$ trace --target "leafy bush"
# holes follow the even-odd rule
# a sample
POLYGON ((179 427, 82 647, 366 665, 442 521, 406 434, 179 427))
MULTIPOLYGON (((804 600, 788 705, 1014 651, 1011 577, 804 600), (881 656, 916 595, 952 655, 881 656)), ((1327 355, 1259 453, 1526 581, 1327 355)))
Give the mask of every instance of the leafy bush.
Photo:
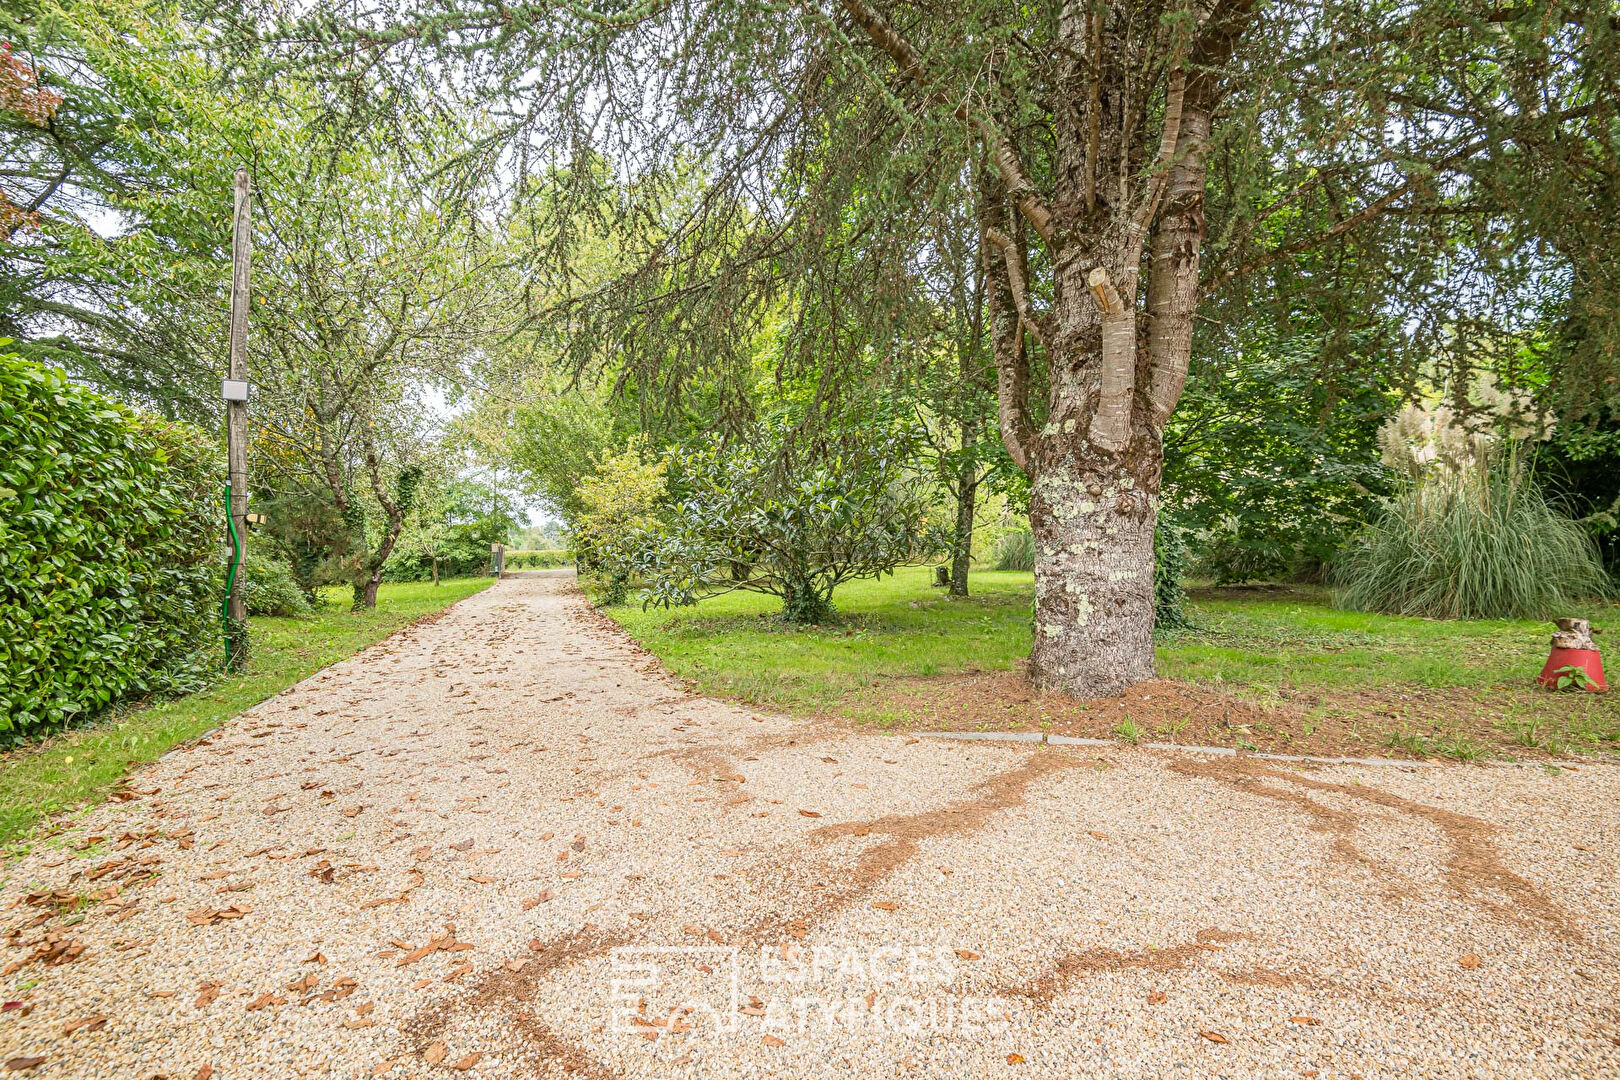
POLYGON ((1035 547, 1032 533, 1026 529, 1008 533, 998 543, 995 550, 995 569, 1003 571, 1033 571, 1035 559, 1035 547))
POLYGON ((245 601, 250 615, 260 615, 290 617, 310 614, 312 609, 303 591, 293 577, 291 567, 284 561, 264 553, 256 547, 250 545, 241 570, 245 601))
POLYGON ((1170 629, 1186 627, 1190 625, 1185 612, 1186 591, 1184 581, 1191 562, 1191 554, 1184 528, 1161 517, 1155 525, 1154 550, 1155 628, 1170 629))
POLYGON ((1542 618, 1569 613, 1581 599, 1608 593, 1610 586, 1593 541, 1580 525, 1549 503, 1518 460, 1510 455, 1494 461, 1484 459, 1455 471, 1430 471, 1388 502, 1379 517, 1352 541, 1332 572, 1338 606, 1354 610, 1449 619, 1498 618, 1542 618))
POLYGON ((782 617, 789 623, 819 623, 833 615, 833 589, 846 580, 877 576, 940 547, 940 535, 928 523, 931 501, 926 487, 908 469, 912 435, 905 430, 848 428, 797 439, 784 418, 762 422, 747 436, 728 446, 712 441, 677 457, 671 484, 684 494, 667 522, 625 535, 621 547, 631 555, 626 572, 644 578, 643 605, 687 605, 709 594, 740 588, 775 595, 783 600, 782 617))
POLYGON ((219 461, 209 441, 194 429, 135 414, 49 370, 9 353, 0 353, 0 730, 24 732, 94 714, 120 699, 199 685, 205 668, 217 665, 221 616, 219 541, 222 519, 219 461))
POLYGON ((574 500, 579 508, 574 521, 574 542, 580 569, 594 575, 601 583, 601 602, 612 605, 625 603, 630 582, 647 545, 661 523, 660 512, 667 509, 667 459, 645 459, 640 443, 633 443, 625 451, 598 459, 595 473, 581 481, 574 500))

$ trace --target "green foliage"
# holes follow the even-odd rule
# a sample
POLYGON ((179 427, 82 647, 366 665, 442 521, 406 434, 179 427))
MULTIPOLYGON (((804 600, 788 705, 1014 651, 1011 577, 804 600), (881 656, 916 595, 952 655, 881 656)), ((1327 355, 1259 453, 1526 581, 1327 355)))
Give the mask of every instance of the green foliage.
POLYGON ((1033 571, 1035 560, 1035 547, 1033 535, 1027 528, 1006 533, 996 545, 994 568, 999 571, 1033 571))
MULTIPOLYGON (((505 543, 516 525, 516 506, 488 484, 469 480, 453 480, 424 486, 418 497, 419 505, 383 570, 385 581, 420 581, 433 579, 435 564, 440 578, 489 573, 492 543, 505 543)), ((511 552, 507 554, 507 566, 512 567, 511 552)))
POLYGON ((1186 596, 1184 581, 1191 562, 1191 553, 1184 528, 1161 517, 1155 526, 1154 545, 1154 561, 1155 628, 1160 629, 1176 629, 1190 626, 1185 610, 1186 596))
POLYGON ((1297 334, 1278 341, 1273 331, 1225 344, 1238 355, 1215 355, 1199 363, 1166 435, 1165 492, 1171 514, 1197 538, 1200 571, 1220 583, 1280 579, 1311 572, 1333 556, 1349 526, 1364 519, 1388 481, 1374 446, 1377 429, 1388 411, 1379 371, 1366 361, 1372 342, 1335 345, 1316 334, 1297 334), (1323 366, 1338 366, 1341 370, 1324 374, 1323 366))
POLYGON ((821 623, 833 615, 833 590, 844 581, 887 574, 900 564, 938 550, 941 536, 930 523, 931 494, 908 468, 914 433, 902 428, 850 428, 797 437, 784 418, 762 421, 749 435, 729 445, 714 439, 677 457, 673 486, 682 494, 666 526, 629 540, 630 566, 647 581, 642 605, 674 606, 694 603, 704 595, 737 589, 762 592, 781 597, 785 622, 821 623))
POLYGON ((1515 456, 1507 455, 1453 471, 1430 472, 1388 501, 1377 519, 1353 540, 1333 570, 1337 604, 1348 609, 1448 619, 1535 618, 1568 614, 1582 602, 1609 592, 1610 585, 1590 536, 1576 522, 1550 504, 1515 456))
POLYGON ((13 353, 0 353, 0 730, 22 732, 93 715, 118 700, 190 686, 199 680, 220 633, 218 544, 221 519, 218 463, 210 445, 193 429, 139 416, 13 353))
POLYGON ((293 576, 289 563, 271 554, 267 554, 250 543, 241 571, 240 581, 243 587, 249 615, 293 617, 311 614, 312 606, 293 576))
POLYGON ((574 542, 581 569, 598 577, 602 583, 601 601, 609 606, 626 602, 630 582, 645 544, 660 524, 659 512, 666 506, 668 460, 645 458, 641 442, 633 442, 626 450, 604 456, 596 462, 595 473, 582 479, 575 497, 578 508, 574 521, 574 542))
POLYGON ((1561 691, 1572 689, 1587 691, 1596 690, 1596 683, 1585 669, 1576 665, 1566 665, 1554 670, 1554 689, 1561 691))
POLYGON ((574 556, 571 551, 558 549, 525 550, 518 549, 506 551, 506 565, 508 569, 547 569, 567 567, 574 564, 574 556))

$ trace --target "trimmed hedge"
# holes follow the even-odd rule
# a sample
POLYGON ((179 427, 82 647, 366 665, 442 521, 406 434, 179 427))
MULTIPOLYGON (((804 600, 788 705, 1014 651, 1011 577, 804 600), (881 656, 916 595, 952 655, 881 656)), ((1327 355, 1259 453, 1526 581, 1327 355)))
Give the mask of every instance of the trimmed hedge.
POLYGON ((197 429, 138 415, 14 353, 0 352, 0 731, 22 733, 93 715, 124 698, 193 687, 202 681, 220 634, 221 472, 212 443, 197 429))

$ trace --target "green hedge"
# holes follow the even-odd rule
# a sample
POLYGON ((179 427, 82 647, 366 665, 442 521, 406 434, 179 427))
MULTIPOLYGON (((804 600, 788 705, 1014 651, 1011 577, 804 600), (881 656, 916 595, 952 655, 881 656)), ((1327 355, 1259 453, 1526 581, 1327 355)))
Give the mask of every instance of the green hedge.
POLYGON ((199 683, 219 641, 220 471, 213 446, 198 430, 138 415, 13 353, 0 352, 0 730, 18 734, 95 714, 120 699, 189 687, 199 683))

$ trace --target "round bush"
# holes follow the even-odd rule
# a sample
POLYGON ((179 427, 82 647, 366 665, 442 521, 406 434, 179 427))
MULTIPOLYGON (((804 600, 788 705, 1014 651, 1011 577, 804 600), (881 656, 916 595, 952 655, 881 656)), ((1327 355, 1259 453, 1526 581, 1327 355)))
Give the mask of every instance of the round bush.
POLYGON ((218 546, 222 516, 217 453, 198 430, 138 415, 16 354, 0 352, 0 730, 20 732, 94 714, 120 699, 192 686, 200 682, 220 633, 218 546))
POLYGON ((292 575, 291 567, 285 562, 266 555, 250 545, 242 567, 242 576, 246 605, 250 615, 291 617, 310 614, 312 609, 292 575))

